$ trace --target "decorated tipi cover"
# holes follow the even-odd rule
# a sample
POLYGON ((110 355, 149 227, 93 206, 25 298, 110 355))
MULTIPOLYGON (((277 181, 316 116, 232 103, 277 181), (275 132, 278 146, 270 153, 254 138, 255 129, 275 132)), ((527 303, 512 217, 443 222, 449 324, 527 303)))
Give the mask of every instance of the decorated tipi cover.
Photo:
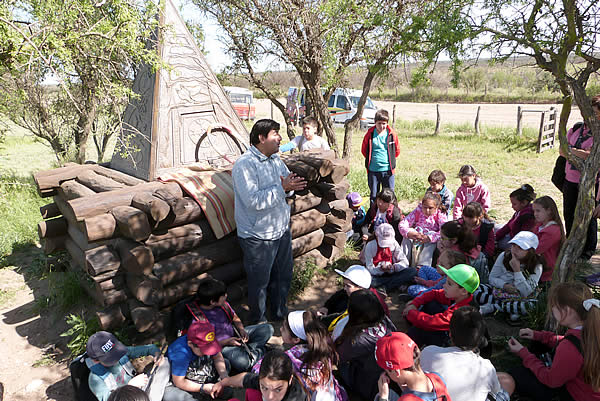
POLYGON ((223 88, 210 68, 171 0, 166 0, 160 16, 160 22, 164 28, 158 42, 158 51, 168 67, 154 72, 147 66, 142 67, 135 78, 133 88, 140 96, 128 105, 123 116, 123 128, 109 167, 151 182, 161 174, 201 161, 217 167, 228 164, 248 147, 248 132, 236 114, 223 88))

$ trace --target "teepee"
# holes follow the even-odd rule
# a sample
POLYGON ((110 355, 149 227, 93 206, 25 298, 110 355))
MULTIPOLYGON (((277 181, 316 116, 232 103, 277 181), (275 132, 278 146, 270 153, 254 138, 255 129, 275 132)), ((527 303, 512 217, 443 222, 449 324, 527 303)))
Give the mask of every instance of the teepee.
POLYGON ((248 148, 248 132, 237 115, 223 88, 210 68, 171 0, 165 0, 159 17, 162 29, 157 42, 157 50, 167 67, 154 72, 149 66, 142 66, 134 80, 133 89, 140 97, 130 102, 123 115, 123 127, 110 164, 112 168, 148 181, 154 180, 164 172, 171 171, 200 161, 215 166, 228 164, 248 148))

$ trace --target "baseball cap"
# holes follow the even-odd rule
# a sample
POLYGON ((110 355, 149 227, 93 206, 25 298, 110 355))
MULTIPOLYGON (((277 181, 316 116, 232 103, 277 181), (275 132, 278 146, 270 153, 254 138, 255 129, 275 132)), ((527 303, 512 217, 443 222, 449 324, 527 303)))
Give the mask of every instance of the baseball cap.
POLYGON ((443 266, 438 266, 444 273, 459 285, 472 294, 478 287, 480 283, 480 280, 477 271, 472 267, 468 265, 464 264, 460 264, 446 270, 443 266))
POLYGON ((395 232, 391 224, 386 223, 382 223, 376 228, 375 233, 377 240, 378 245, 382 248, 389 248, 393 246, 395 241, 395 232))
POLYGON ((363 199, 359 193, 357 192, 350 192, 346 197, 346 198, 353 207, 357 207, 362 205, 366 203, 367 199, 363 199))
POLYGON ((216 341, 214 325, 207 321, 194 321, 190 326, 187 333, 188 339, 200 349, 203 354, 211 356, 216 354, 221 351, 221 345, 216 341))
POLYGON ((351 265, 345 272, 337 269, 334 269, 336 273, 349 280, 355 284, 365 289, 370 288, 372 277, 368 270, 364 266, 360 265, 351 265))
POLYGON ((376 344, 375 355, 377 363, 383 370, 388 370, 406 369, 414 365, 414 350, 417 346, 415 342, 407 335, 401 332, 393 332, 379 339, 376 344))
POLYGON ((122 344, 113 334, 105 331, 99 331, 91 336, 88 340, 86 348, 87 355, 92 359, 97 360, 106 365, 111 366, 116 364, 127 352, 127 347, 122 344))
POLYGON ((514 236, 509 242, 509 244, 515 244, 524 250, 533 249, 537 248, 539 244, 539 240, 536 234, 532 232, 528 231, 521 231, 514 236))

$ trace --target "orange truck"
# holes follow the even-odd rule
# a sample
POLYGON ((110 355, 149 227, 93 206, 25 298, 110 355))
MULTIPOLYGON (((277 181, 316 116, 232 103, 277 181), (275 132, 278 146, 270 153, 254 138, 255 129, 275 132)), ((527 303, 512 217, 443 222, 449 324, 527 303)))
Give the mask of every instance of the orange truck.
POLYGON ((245 88, 225 86, 224 89, 228 95, 233 106, 236 112, 240 119, 245 120, 254 120, 256 116, 255 104, 254 103, 253 92, 245 88))

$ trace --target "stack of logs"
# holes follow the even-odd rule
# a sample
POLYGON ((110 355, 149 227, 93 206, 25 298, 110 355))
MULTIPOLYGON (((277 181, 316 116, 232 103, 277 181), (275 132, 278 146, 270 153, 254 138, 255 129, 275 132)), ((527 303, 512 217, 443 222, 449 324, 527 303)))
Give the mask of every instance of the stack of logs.
MULTIPOLYGON (((46 254, 66 248, 71 257, 70 268, 80 277, 82 284, 97 303, 104 308, 96 313, 103 330, 112 330, 131 320, 143 338, 162 339, 169 320, 170 312, 177 302, 195 293, 200 281, 210 276, 227 283, 229 300, 235 301, 243 298, 246 288, 241 250, 234 232, 217 240, 198 204, 184 193, 177 183, 146 182, 103 166, 92 164, 70 164, 63 167, 35 174, 34 178, 41 196, 53 198, 53 202, 39 209, 44 220, 38 224, 38 232, 46 254)), ((292 245, 296 269, 302 269, 309 262, 321 268, 340 257, 346 238, 346 233, 351 227, 352 212, 344 198, 350 186, 345 178, 349 171, 348 162, 335 158, 333 151, 314 151, 293 154, 283 160, 290 169, 308 181, 307 189, 288 199, 292 215, 291 219, 292 245)))

